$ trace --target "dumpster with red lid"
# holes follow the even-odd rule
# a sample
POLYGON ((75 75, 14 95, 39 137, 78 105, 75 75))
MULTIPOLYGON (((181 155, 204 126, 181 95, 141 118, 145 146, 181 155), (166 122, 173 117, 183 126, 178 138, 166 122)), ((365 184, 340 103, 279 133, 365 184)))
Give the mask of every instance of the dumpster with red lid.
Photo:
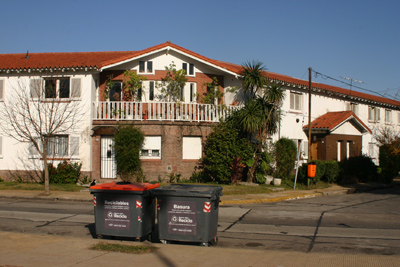
POLYGON ((155 221, 155 200, 151 193, 152 189, 159 187, 158 183, 153 184, 149 183, 134 183, 113 182, 109 183, 99 184, 90 187, 90 191, 94 196, 95 227, 97 236, 100 237, 107 236, 135 238, 139 240, 143 238, 150 237, 155 221))

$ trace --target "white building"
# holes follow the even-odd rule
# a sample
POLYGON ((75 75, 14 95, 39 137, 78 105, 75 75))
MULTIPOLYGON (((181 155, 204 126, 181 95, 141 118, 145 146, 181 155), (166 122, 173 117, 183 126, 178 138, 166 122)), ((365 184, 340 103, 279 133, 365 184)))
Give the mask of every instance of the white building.
MULTIPOLYGON (((145 132, 146 137, 141 156, 144 173, 148 179, 164 178, 167 173, 173 171, 189 178, 202 154, 202 147, 214 124, 235 108, 235 96, 227 90, 233 86, 240 87, 241 66, 208 58, 168 42, 139 51, 113 52, 7 54, 0 55, 0 102, 10 104, 13 89, 32 91, 33 81, 39 81, 43 87, 50 83, 57 89, 63 87, 64 91, 41 97, 54 99, 80 104, 85 115, 83 122, 75 128, 55 135, 50 160, 56 164, 64 159, 81 162, 83 167, 82 171, 94 179, 116 179, 116 168, 112 145, 113 141, 112 136, 119 124, 133 123, 145 132), (186 70, 188 80, 182 91, 182 100, 178 102, 167 102, 162 98, 158 84, 166 74, 165 67, 172 65, 186 70), (123 91, 124 70, 133 70, 147 79, 143 82, 141 101, 128 100, 123 91), (212 83, 214 76, 218 81, 219 88, 224 94, 221 104, 227 105, 227 110, 220 105, 201 104, 201 97, 207 90, 207 84, 212 83), (115 86, 107 92, 106 84, 111 75, 115 86)), ((319 83, 312 83, 312 158, 342 160, 347 157, 364 154, 376 159, 378 155, 378 147, 373 137, 376 130, 383 127, 390 127, 399 132, 400 122, 400 102, 389 99, 319 83)), ((283 117, 278 133, 272 138, 287 137, 298 143, 303 151, 303 158, 307 158, 307 134, 306 129, 308 125, 308 81, 266 71, 268 79, 281 83, 285 91, 285 99, 282 108, 283 117)), ((0 175, 3 179, 43 169, 42 160, 31 148, 30 143, 20 143, 0 132, 0 175)), ((31 94, 32 102, 36 96, 31 94)))

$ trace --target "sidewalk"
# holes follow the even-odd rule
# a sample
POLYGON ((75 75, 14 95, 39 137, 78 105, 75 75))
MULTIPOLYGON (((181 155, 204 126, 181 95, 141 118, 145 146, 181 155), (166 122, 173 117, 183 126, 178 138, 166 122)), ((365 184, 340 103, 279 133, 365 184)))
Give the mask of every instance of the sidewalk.
POLYGON ((0 232, 0 238, 2 246, 0 253, 0 267, 59 266, 74 266, 78 267, 89 266, 99 267, 106 266, 192 266, 227 266, 231 267, 240 266, 303 267, 338 266, 359 267, 372 266, 381 266, 390 267, 399 266, 400 257, 392 256, 353 254, 307 253, 288 251, 277 251, 249 249, 241 249, 213 247, 202 247, 191 245, 173 245, 151 244, 146 242, 138 243, 126 241, 117 241, 107 240, 107 242, 129 245, 139 244, 157 247, 156 251, 141 255, 111 252, 95 251, 89 249, 92 245, 97 244, 100 240, 46 235, 38 235, 4 232, 0 232))
MULTIPOLYGON (((258 203, 275 202, 285 201, 297 199, 308 198, 323 196, 328 196, 345 194, 354 193, 356 189, 355 188, 336 186, 330 187, 330 188, 311 190, 290 190, 282 191, 284 190, 260 194, 234 195, 222 195, 220 205, 234 205, 258 203)), ((51 192, 50 196, 43 196, 42 191, 26 190, 0 190, 0 197, 7 198, 33 199, 56 200, 79 201, 92 201, 93 197, 88 190, 84 190, 81 192, 74 192, 52 191, 51 192)))

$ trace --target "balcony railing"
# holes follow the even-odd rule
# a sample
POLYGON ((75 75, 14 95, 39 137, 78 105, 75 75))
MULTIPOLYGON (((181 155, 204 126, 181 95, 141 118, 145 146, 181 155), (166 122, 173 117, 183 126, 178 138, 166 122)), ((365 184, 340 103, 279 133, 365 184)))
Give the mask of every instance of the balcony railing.
POLYGON ((218 122, 229 115, 239 107, 233 106, 228 106, 204 104, 192 103, 162 102, 131 102, 109 101, 101 101, 97 102, 93 102, 93 120, 139 120, 162 121, 177 121, 200 122, 218 122))

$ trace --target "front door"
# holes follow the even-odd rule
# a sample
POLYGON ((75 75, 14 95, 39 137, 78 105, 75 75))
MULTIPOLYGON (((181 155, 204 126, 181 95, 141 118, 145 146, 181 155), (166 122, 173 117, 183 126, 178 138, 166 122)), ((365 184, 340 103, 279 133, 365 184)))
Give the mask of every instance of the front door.
POLYGON ((102 136, 101 141, 101 178, 108 179, 116 179, 117 177, 117 165, 114 150, 114 137, 110 136, 102 136))

